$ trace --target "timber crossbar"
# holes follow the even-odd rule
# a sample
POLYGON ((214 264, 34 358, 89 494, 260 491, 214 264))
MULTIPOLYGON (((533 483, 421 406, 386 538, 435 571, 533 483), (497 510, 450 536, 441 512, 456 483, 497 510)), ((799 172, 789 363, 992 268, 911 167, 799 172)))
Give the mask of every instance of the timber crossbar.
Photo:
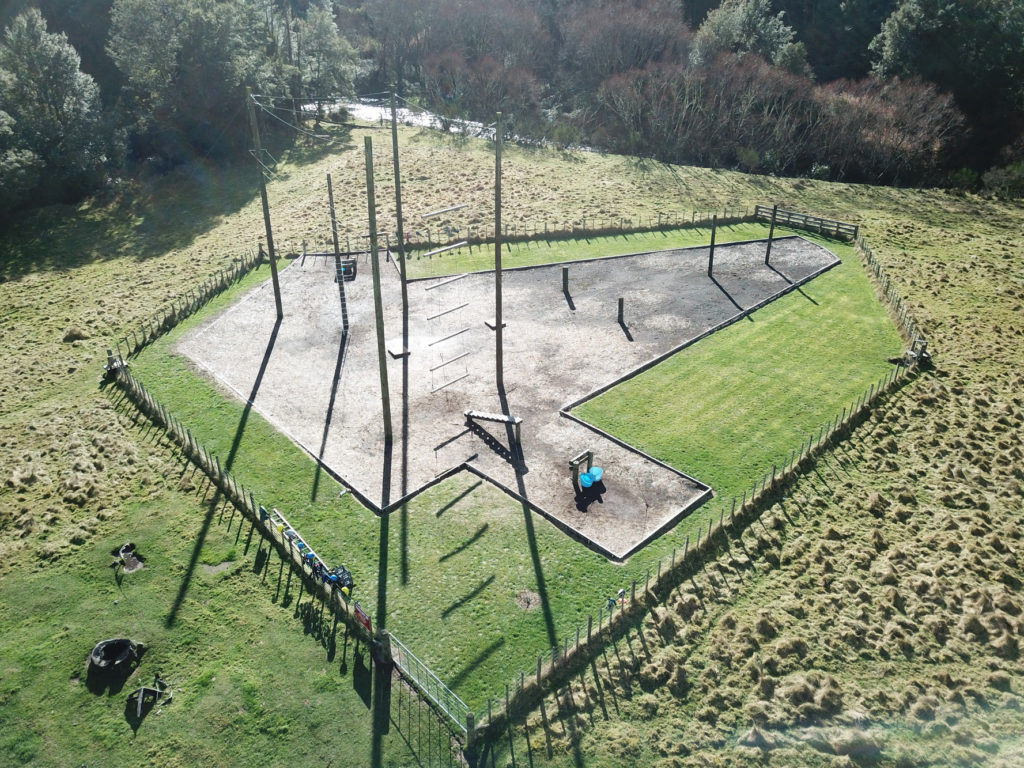
POLYGON ((520 431, 522 418, 504 414, 483 412, 472 410, 466 410, 464 413, 468 425, 471 421, 485 421, 510 424, 514 427, 516 443, 520 443, 520 431))

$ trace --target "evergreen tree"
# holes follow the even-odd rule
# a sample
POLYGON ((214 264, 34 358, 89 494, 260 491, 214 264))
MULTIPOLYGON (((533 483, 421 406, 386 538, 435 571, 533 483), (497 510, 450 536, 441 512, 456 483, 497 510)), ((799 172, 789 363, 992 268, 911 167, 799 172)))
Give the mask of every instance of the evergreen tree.
POLYGON ((104 125, 97 86, 91 77, 81 72, 79 56, 63 34, 50 34, 41 13, 33 8, 21 13, 5 31, 0 47, 0 198, 7 209, 28 203, 75 199, 100 179, 112 146, 109 128, 104 125))
POLYGON ((1024 0, 962 0, 954 4, 947 0, 902 0, 871 44, 875 72, 882 77, 921 77, 952 93, 975 129, 977 149, 992 150, 1017 136, 1024 127, 1020 107, 1024 87, 1024 0))
POLYGON ((718 53, 726 52, 740 54, 753 53, 796 74, 807 74, 806 52, 801 43, 794 42, 795 31, 785 23, 782 12, 772 16, 771 0, 726 0, 723 4, 709 13, 695 35, 690 62, 698 66, 709 63, 718 53))
POLYGON ((136 156, 158 155, 171 164, 183 161, 194 155, 221 157, 241 151, 246 145, 247 130, 244 97, 245 85, 257 85, 258 75, 265 60, 265 49, 256 33, 261 28, 254 15, 255 6, 240 0, 115 0, 112 12, 112 27, 108 51, 126 78, 127 108, 134 120, 136 156))
POLYGON ((304 19, 299 23, 300 55, 298 65, 301 73, 303 94, 315 101, 319 117, 323 97, 338 97, 351 95, 354 54, 350 45, 340 34, 332 12, 326 0, 311 4, 304 19))

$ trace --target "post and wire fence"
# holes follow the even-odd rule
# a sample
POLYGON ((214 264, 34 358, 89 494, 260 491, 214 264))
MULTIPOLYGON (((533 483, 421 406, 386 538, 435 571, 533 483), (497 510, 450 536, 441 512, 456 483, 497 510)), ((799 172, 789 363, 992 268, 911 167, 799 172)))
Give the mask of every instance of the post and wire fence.
MULTIPOLYGON (((502 726, 514 714, 525 712, 577 659, 589 659, 625 628, 637 612, 657 603, 660 595, 711 556, 716 556, 725 536, 734 535, 755 520, 776 491, 806 469, 827 448, 868 415, 879 398, 897 388, 916 373, 916 362, 899 362, 826 423, 810 433, 791 454, 756 481, 742 496, 720 501, 717 512, 708 516, 706 531, 702 524, 692 542, 688 534, 684 544, 633 577, 584 621, 538 657, 535 666, 523 671, 506 686, 503 700, 488 699, 486 714, 477 718, 467 705, 395 636, 388 633, 388 653, 402 675, 445 716, 447 720, 471 742, 475 734, 502 726)), ((147 419, 164 428, 185 455, 204 471, 226 498, 258 527, 260 532, 340 617, 369 642, 373 639, 358 617, 349 595, 322 578, 329 568, 275 508, 270 514, 220 460, 133 375, 118 346, 118 355, 108 352, 108 373, 147 419)), ((187 292, 142 325, 142 333, 119 339, 133 355, 255 267, 262 258, 249 252, 229 270, 187 292)), ((906 303, 864 239, 856 237, 857 249, 898 321, 901 332, 912 342, 921 333, 906 303)))

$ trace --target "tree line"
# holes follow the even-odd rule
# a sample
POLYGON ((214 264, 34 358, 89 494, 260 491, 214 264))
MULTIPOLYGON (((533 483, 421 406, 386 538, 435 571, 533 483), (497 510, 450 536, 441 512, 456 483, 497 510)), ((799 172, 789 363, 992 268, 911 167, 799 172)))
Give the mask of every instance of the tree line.
POLYGON ((1024 0, 633 0, 16 0, 6 5, 0 49, 0 212, 48 202, 74 200, 127 168, 143 165, 164 169, 198 156, 220 160, 240 156, 249 145, 244 96, 246 87, 293 112, 324 97, 396 89, 447 119, 468 118, 489 122, 502 110, 510 136, 565 146, 582 145, 676 162, 873 183, 985 186, 1014 195, 1024 192, 1024 78, 1024 0))

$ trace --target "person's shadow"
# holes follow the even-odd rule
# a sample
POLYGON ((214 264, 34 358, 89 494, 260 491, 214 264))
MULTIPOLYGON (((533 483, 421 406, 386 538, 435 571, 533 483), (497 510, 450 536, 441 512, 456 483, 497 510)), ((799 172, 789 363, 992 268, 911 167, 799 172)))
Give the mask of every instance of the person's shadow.
POLYGON ((574 500, 577 510, 583 512, 587 512, 591 504, 595 502, 603 504, 602 495, 606 492, 606 488, 602 480, 594 483, 588 488, 581 487, 578 480, 574 479, 573 484, 576 492, 574 500))

